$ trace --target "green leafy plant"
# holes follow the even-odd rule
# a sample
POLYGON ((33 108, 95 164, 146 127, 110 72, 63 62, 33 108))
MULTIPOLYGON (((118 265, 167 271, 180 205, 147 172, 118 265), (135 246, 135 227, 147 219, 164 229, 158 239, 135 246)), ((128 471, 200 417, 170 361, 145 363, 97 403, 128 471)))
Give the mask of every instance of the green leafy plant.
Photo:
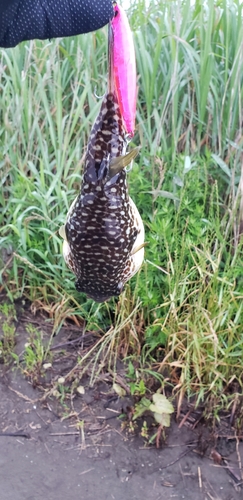
POLYGON ((150 404, 149 409, 153 414, 154 418, 157 423, 163 427, 170 427, 170 416, 174 411, 174 410, 173 406, 165 396, 161 394, 157 393, 155 393, 152 397, 153 403, 150 404))
POLYGON ((45 377, 45 372, 43 364, 47 361, 51 361, 50 351, 44 347, 43 338, 43 334, 37 329, 30 324, 26 325, 26 330, 29 335, 28 341, 25 345, 25 349, 23 355, 23 360, 22 369, 24 372, 31 380, 34 385, 40 383, 41 379, 45 377))
POLYGON ((2 334, 0 338, 0 360, 6 364, 8 364, 12 361, 18 362, 18 357, 14 351, 16 340, 16 329, 15 325, 14 320, 16 320, 16 313, 15 308, 13 304, 7 302, 3 302, 0 306, 0 314, 1 326, 2 334))
POLYGON ((14 355, 15 339, 15 335, 16 329, 14 325, 5 320, 2 325, 3 336, 2 337, 0 341, 0 359, 2 358, 3 362, 7 364, 8 363, 14 358, 15 360, 17 359, 14 355))
POLYGON ((148 411, 152 412, 154 418, 156 422, 163 427, 170 427, 170 416, 174 411, 173 405, 170 402, 165 396, 159 393, 152 394, 152 398, 153 404, 148 398, 144 397, 135 405, 135 410, 133 416, 133 421, 140 417, 146 412, 148 411))

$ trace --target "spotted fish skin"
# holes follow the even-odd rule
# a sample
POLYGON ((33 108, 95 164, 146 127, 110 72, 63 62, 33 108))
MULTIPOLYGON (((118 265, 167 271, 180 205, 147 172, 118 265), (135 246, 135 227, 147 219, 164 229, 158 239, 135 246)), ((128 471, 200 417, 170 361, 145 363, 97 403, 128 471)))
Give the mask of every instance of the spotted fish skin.
POLYGON ((142 265, 144 249, 142 248, 132 256, 133 249, 144 242, 144 230, 141 218, 133 202, 129 197, 125 169, 111 176, 111 161, 125 154, 127 145, 125 131, 119 107, 115 93, 110 92, 105 97, 102 103, 100 112, 92 129, 88 145, 84 166, 84 174, 80 193, 70 208, 65 226, 65 236, 63 252, 66 263, 77 277, 75 285, 79 292, 83 292, 96 301, 102 302, 121 293, 125 283, 138 269, 142 265))

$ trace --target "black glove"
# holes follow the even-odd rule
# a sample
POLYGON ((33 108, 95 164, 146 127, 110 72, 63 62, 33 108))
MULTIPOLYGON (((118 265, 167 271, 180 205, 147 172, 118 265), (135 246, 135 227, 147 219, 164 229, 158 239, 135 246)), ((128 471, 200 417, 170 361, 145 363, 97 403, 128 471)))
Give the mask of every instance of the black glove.
POLYGON ((113 17, 114 13, 112 4, 112 0, 0 0, 0 47, 13 47, 22 41, 33 39, 45 39, 75 35, 85 33, 99 29, 110 21, 113 17))

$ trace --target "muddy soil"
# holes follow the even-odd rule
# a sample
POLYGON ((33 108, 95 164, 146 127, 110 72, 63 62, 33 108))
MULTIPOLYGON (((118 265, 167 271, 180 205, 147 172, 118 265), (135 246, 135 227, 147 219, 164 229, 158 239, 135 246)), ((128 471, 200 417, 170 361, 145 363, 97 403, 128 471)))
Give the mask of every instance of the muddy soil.
MULTIPOLYGON (((180 499, 195 500, 239 500, 243 498, 243 477, 241 464, 243 463, 243 443, 235 437, 234 432, 225 420, 218 433, 212 432, 202 421, 196 425, 189 419, 185 418, 179 422, 174 421, 166 433, 166 439, 160 442, 160 448, 146 444, 138 428, 130 433, 128 425, 123 425, 120 416, 132 403, 129 397, 116 398, 112 386, 108 376, 90 388, 88 379, 82 380, 84 394, 77 394, 68 401, 64 397, 61 402, 47 391, 43 381, 41 387, 34 387, 28 378, 24 376, 23 367, 18 368, 12 364, 8 366, 2 362, 0 368, 0 500, 58 500, 63 497, 67 499, 102 500, 144 500, 180 499)), ((20 318, 16 324, 16 351, 20 357, 28 335, 20 318)), ((53 341, 57 344, 65 341, 70 333, 64 328, 53 341)), ((66 364, 61 365, 60 356, 59 363, 57 358, 55 376, 63 375, 67 368, 66 364)), ((71 366, 73 353, 63 359, 71 366)), ((50 328, 46 326, 46 336, 50 336, 50 328)))

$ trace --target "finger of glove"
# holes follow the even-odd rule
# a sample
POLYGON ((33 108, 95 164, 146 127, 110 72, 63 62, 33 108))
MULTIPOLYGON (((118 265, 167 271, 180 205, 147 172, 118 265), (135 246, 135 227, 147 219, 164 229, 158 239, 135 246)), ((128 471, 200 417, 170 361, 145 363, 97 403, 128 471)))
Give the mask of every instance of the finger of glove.
POLYGON ((111 0, 34 0, 16 0, 10 3, 5 10, 0 11, 0 47, 13 47, 22 41, 33 39, 44 39, 76 35, 85 33, 99 29, 110 21, 114 14, 113 8, 111 0))

